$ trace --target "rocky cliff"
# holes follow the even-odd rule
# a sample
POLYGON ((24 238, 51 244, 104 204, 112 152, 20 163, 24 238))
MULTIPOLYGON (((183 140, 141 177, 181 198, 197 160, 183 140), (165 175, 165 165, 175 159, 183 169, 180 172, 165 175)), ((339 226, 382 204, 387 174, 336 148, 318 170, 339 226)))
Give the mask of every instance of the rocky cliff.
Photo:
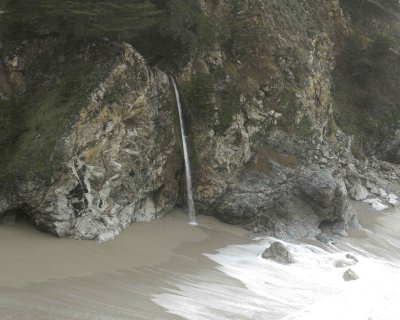
MULTIPOLYGON (((62 108, 67 107, 66 113, 73 112, 72 105, 78 104, 76 95, 61 98, 71 102, 64 106, 64 101, 56 99, 51 107, 57 109, 55 114, 40 115, 62 127, 49 133, 54 137, 42 137, 51 124, 43 123, 30 127, 19 137, 17 150, 8 150, 14 154, 7 168, 12 179, 4 183, 1 195, 1 210, 5 216, 15 214, 17 209, 22 209, 28 214, 32 222, 41 229, 62 237, 67 236, 88 239, 112 237, 131 223, 138 220, 150 221, 173 207, 178 199, 178 184, 181 161, 178 155, 179 141, 175 131, 175 112, 171 103, 172 95, 167 75, 156 69, 151 69, 140 55, 129 45, 106 44, 115 47, 111 63, 102 72, 96 71, 103 59, 92 56, 101 48, 85 48, 66 58, 80 60, 91 59, 96 84, 78 107, 75 115, 60 114, 62 108), (82 52, 88 56, 81 56, 82 52)), ((59 84, 49 84, 48 90, 61 90, 59 84)), ((41 110, 42 105, 38 105, 34 111, 46 113, 51 110, 41 110)), ((4 180, 11 179, 5 175, 4 180)), ((82 78, 75 81, 86 81, 82 78)))
POLYGON ((349 204, 349 196, 361 200, 374 192, 390 202, 389 193, 398 192, 399 167, 390 162, 399 164, 399 108, 396 84, 400 77, 397 71, 399 39, 392 37, 400 24, 394 8, 368 1, 361 7, 353 1, 263 1, 247 0, 243 1, 198 1, 202 14, 213 22, 220 34, 206 50, 185 54, 179 62, 150 67, 143 57, 130 45, 102 40, 89 45, 80 43, 60 46, 53 38, 26 41, 4 54, 0 71, 0 95, 4 109, 3 120, 24 118, 17 134, 10 134, 11 129, 2 128, 8 138, 2 142, 0 216, 4 222, 12 222, 18 213, 26 214, 36 226, 57 236, 105 240, 112 238, 133 221, 155 219, 182 202, 183 167, 173 91, 167 75, 161 69, 174 73, 181 89, 190 141, 196 205, 201 213, 213 215, 229 223, 240 224, 252 230, 287 237, 318 236, 320 223, 329 223, 335 233, 345 235, 348 228, 359 226, 349 204), (23 117, 14 111, 22 104, 25 111, 23 117))

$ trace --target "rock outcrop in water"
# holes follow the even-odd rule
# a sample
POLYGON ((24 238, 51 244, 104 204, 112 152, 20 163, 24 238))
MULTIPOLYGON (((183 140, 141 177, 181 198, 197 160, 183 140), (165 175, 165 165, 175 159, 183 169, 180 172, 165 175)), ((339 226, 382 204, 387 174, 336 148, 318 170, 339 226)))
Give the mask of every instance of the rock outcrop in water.
POLYGON ((267 259, 272 259, 280 263, 287 264, 289 264, 294 263, 294 259, 292 255, 286 247, 280 242, 273 242, 262 254, 262 258, 267 259))
MULTIPOLYGON (((369 33, 371 28, 385 36, 399 24, 396 16, 388 15, 381 5, 360 17, 351 0, 307 1, 246 1, 238 3, 230 1, 198 1, 201 12, 226 34, 200 53, 187 55, 176 63, 162 67, 174 73, 181 91, 188 129, 196 206, 202 213, 214 215, 225 222, 242 225, 251 230, 265 232, 278 236, 295 238, 318 235, 321 222, 329 223, 334 233, 345 235, 348 228, 359 226, 348 202, 348 192, 353 199, 364 200, 375 187, 399 194, 400 167, 385 161, 398 162, 398 94, 386 81, 400 81, 396 51, 400 41, 391 42, 389 50, 369 33), (360 67, 356 56, 366 52, 375 57, 376 65, 360 67), (353 39, 356 32, 360 33, 361 44, 353 39), (363 82, 356 72, 366 72, 363 82), (382 54, 390 69, 380 62, 382 54), (366 96, 368 92, 374 92, 374 97, 366 96)), ((182 190, 183 173, 177 117, 172 87, 165 73, 150 66, 132 46, 103 40, 91 45, 73 44, 59 49, 51 36, 25 42, 2 56, 3 65, 0 69, 0 98, 10 102, 12 96, 21 96, 29 111, 17 137, 10 136, 15 145, 8 146, 1 160, 0 216, 2 221, 13 221, 17 211, 25 213, 36 226, 55 235, 87 239, 110 239, 131 222, 156 218, 181 202, 178 195, 182 190)), ((368 2, 363 10, 374 8, 374 4, 368 2)))
POLYGON ((343 275, 344 282, 345 281, 354 281, 359 279, 358 275, 351 269, 348 269, 343 275))

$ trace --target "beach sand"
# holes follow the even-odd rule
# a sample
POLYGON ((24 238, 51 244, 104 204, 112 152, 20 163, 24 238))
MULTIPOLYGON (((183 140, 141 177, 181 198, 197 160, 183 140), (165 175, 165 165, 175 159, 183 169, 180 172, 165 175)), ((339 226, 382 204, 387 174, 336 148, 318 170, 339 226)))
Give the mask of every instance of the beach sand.
POLYGON ((69 239, 59 239, 47 234, 42 233, 26 223, 19 223, 14 226, 0 226, 0 319, 60 320, 69 319, 181 319, 165 312, 162 308, 151 302, 151 295, 168 286, 168 278, 193 271, 197 268, 214 268, 214 263, 202 255, 231 244, 250 243, 249 233, 241 228, 224 224, 211 217, 201 216, 197 218, 199 225, 195 227, 187 224, 187 218, 181 210, 176 210, 166 216, 150 223, 141 222, 133 224, 115 240, 99 244, 93 241, 80 241, 69 239))

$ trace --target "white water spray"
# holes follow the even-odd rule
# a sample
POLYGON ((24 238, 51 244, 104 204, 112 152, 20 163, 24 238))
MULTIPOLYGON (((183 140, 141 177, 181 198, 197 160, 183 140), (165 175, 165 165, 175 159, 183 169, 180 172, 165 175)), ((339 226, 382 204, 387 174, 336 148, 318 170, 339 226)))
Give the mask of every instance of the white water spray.
POLYGON ((179 116, 181 133, 183 149, 185 168, 186 178, 187 194, 188 202, 187 200, 189 220, 189 224, 193 225, 197 225, 195 217, 195 211, 193 195, 192 184, 190 164, 188 153, 187 143, 186 138, 184 127, 184 123, 183 118, 179 92, 174 78, 171 75, 170 77, 174 87, 175 92, 176 100, 179 116))

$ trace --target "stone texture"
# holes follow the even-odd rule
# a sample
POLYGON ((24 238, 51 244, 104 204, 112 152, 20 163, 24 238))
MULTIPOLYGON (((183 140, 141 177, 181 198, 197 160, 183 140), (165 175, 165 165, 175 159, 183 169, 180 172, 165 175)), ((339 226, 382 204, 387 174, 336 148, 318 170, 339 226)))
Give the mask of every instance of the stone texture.
POLYGON ((352 281, 357 280, 359 279, 358 275, 351 269, 348 269, 343 275, 344 282, 345 281, 352 281))
POLYGON ((363 186, 359 184, 356 184, 351 187, 349 191, 349 194, 352 199, 359 201, 364 200, 368 197, 369 193, 367 189, 363 186))
POLYGON ((292 255, 284 245, 280 242, 273 242, 262 254, 262 258, 267 259, 271 259, 284 264, 289 264, 294 263, 294 260, 292 255))
POLYGON ((317 240, 318 240, 323 243, 326 244, 335 244, 335 241, 329 237, 328 236, 327 234, 321 232, 321 233, 316 236, 317 240))
POLYGON ((10 195, 5 194, 0 200, 2 210, 18 206, 21 202, 28 208, 32 221, 40 229, 62 237, 69 236, 79 239, 96 239, 104 241, 112 238, 134 221, 149 221, 163 214, 175 205, 178 197, 178 180, 176 173, 182 168, 178 147, 179 139, 175 132, 174 111, 168 101, 173 97, 167 74, 155 69, 151 69, 140 55, 129 45, 123 44, 120 49, 121 55, 115 58, 116 63, 103 81, 92 93, 88 104, 80 110, 79 116, 69 131, 56 144, 54 151, 63 156, 63 170, 55 172, 51 183, 37 179, 25 179, 16 181, 16 192, 12 200, 10 195), (107 98, 111 93, 117 96, 111 103, 107 98))

